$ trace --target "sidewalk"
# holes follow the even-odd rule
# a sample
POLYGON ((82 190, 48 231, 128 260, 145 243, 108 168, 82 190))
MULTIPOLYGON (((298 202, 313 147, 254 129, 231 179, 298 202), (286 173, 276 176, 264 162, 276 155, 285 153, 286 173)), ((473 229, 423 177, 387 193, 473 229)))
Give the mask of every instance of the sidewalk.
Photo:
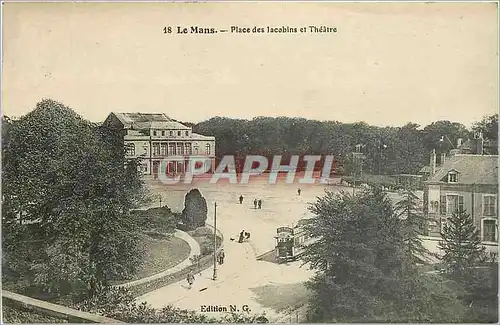
POLYGON ((169 275, 179 271, 191 265, 192 264, 190 258, 195 255, 200 255, 201 250, 199 245, 197 241, 195 240, 187 233, 176 229, 174 236, 187 242, 190 247, 190 253, 188 257, 180 263, 164 271, 145 278, 114 286, 117 287, 131 287, 152 281, 169 275))
MULTIPOLYGON (((236 243, 232 242, 224 246, 225 255, 226 257, 223 265, 217 265, 217 280, 213 281, 213 267, 207 269, 195 275, 195 282, 190 290, 185 279, 181 280, 176 283, 155 290, 137 298, 138 302, 146 301, 156 308, 160 308, 168 304, 181 305, 187 302, 191 305, 195 297, 203 297, 206 292, 210 292, 210 288, 215 287, 219 287, 227 281, 240 277, 242 270, 249 267, 254 260, 253 250, 248 243, 236 243), (207 287, 207 290, 199 291, 199 290, 207 287)), ((199 310, 199 303, 196 308, 189 308, 199 310)), ((206 304, 211 303, 207 299, 206 304)))

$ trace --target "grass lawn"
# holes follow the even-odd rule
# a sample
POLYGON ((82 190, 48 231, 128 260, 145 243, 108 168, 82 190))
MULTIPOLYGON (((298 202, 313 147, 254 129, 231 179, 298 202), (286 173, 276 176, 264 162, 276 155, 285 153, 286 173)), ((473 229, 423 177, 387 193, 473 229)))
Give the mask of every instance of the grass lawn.
POLYGON ((126 281, 132 281, 156 274, 166 270, 178 264, 187 258, 190 253, 190 248, 187 242, 172 235, 168 237, 144 235, 142 240, 141 245, 145 253, 142 265, 139 268, 137 272, 132 279, 126 281))

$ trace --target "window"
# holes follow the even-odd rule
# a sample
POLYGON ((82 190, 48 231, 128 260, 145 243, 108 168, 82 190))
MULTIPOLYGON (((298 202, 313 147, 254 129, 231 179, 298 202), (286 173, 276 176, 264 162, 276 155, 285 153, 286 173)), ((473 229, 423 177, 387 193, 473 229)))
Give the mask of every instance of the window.
POLYGON ((448 182, 450 183, 454 183, 458 182, 458 174, 454 172, 450 172, 448 175, 448 182))
POLYGON ((185 131, 185 135, 188 136, 189 136, 189 131, 185 131))
POLYGON ((157 131, 155 129, 153 132, 153 136, 156 136, 157 135, 157 131))
POLYGON ((181 131, 178 131, 177 134, 179 136, 181 136, 181 131))
POLYGON ((490 219, 483 219, 482 222, 483 236, 482 240, 485 241, 495 242, 497 241, 496 236, 497 238, 497 227, 496 220, 490 219))
POLYGON ((446 215, 450 215, 456 211, 460 211, 464 209, 463 196, 455 195, 446 195, 446 215))
POLYGON ((496 207, 497 205, 496 200, 496 196, 494 195, 483 195, 483 215, 486 216, 495 216, 496 214, 496 207))
POLYGON ((154 143, 153 146, 153 155, 160 155, 160 144, 158 143, 154 143))
POLYGON ((206 144, 206 155, 210 155, 211 153, 211 151, 210 144, 206 144))
POLYGON ((192 150, 191 143, 185 143, 185 153, 186 155, 190 155, 192 154, 192 150))
POLYGON ((162 143, 161 146, 161 155, 163 156, 167 156, 167 152, 168 154, 167 150, 168 148, 167 143, 162 143))
POLYGON ((194 154, 197 155, 198 155, 198 147, 194 147, 194 154))
POLYGON ((129 156, 135 156, 135 144, 131 143, 132 144, 128 144, 126 150, 126 155, 129 156))
POLYGON ((171 137, 173 136, 173 131, 169 131, 170 138, 171 137))
POLYGON ((177 155, 182 155, 184 154, 184 150, 183 145, 182 143, 178 143, 177 146, 177 155))
POLYGON ((165 131, 162 131, 162 136, 165 136, 165 131))
POLYGON ((439 202, 437 201, 431 201, 430 203, 430 207, 429 212, 432 213, 438 213, 439 211, 439 202))
POLYGON ((173 143, 169 143, 168 146, 168 155, 172 156, 175 155, 175 144, 173 143))

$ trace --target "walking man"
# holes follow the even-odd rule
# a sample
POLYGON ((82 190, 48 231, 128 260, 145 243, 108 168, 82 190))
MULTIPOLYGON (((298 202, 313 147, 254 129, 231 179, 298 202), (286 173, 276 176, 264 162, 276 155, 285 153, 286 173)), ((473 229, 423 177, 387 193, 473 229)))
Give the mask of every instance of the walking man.
POLYGON ((301 193, 301 191, 300 187, 297 192, 298 194, 299 197, 301 193))
POLYGON ((188 275, 187 276, 187 280, 189 287, 190 290, 194 281, 194 276, 192 272, 193 271, 189 271, 188 275))
POLYGON ((221 249, 221 251, 219 253, 219 265, 222 265, 224 263, 225 253, 223 249, 221 249))
POLYGON ((239 237, 238 243, 242 243, 244 238, 244 234, 245 232, 246 231, 242 230, 239 237))
POLYGON ((243 197, 241 194, 239 198, 239 202, 241 205, 243 201, 243 197))
POLYGON ((257 205, 258 203, 257 199, 254 199, 254 209, 257 209, 257 205))
POLYGON ((260 198, 258 201, 258 208, 261 209, 262 207, 262 201, 260 198))

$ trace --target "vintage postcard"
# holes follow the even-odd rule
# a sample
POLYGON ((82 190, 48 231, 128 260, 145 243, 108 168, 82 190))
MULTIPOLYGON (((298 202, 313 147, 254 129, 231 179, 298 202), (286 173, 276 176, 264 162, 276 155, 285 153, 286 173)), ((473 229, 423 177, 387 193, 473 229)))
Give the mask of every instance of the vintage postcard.
POLYGON ((423 3, 287 2, 58 2, 51 3, 7 2, 2 4, 2 136, 1 143, 2 233, 2 323, 497 323, 498 317, 498 2, 423 3))

